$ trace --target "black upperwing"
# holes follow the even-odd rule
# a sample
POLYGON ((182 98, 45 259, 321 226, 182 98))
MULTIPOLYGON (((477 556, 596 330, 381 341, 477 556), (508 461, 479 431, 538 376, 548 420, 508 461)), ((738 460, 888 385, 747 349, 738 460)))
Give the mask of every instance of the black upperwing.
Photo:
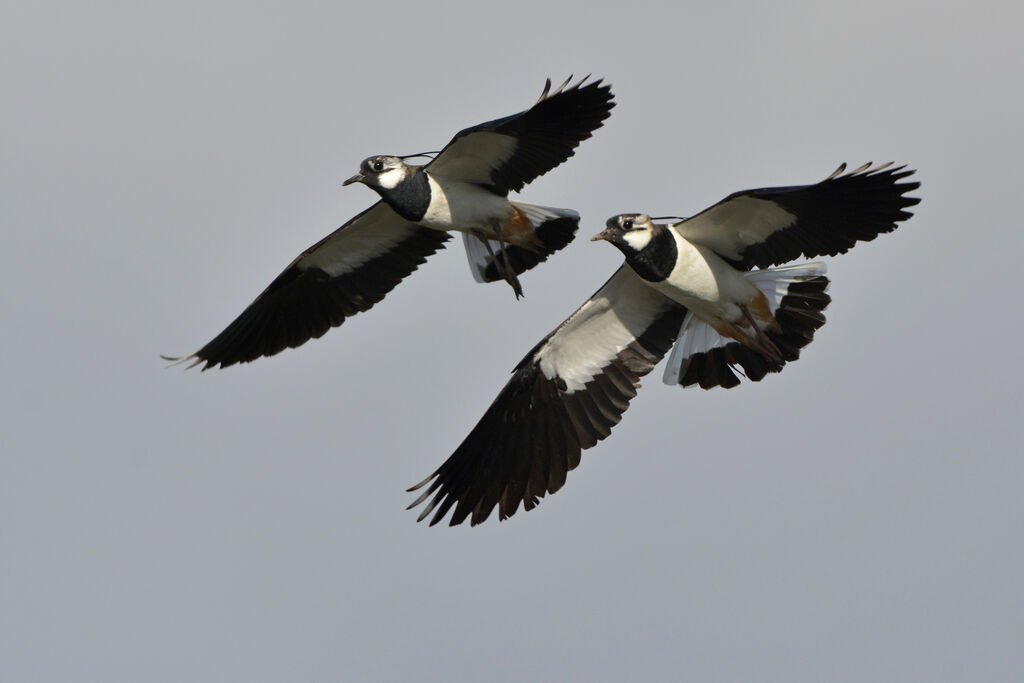
POLYGON ((602 125, 614 104, 610 87, 599 80, 584 84, 585 79, 569 87, 569 79, 550 95, 550 79, 546 84, 540 99, 530 108, 522 112, 467 128, 459 132, 426 167, 439 177, 482 185, 501 195, 520 190, 528 183, 559 165, 573 155, 576 147, 602 125))
POLYGON ((814 257, 844 253, 859 241, 871 241, 879 234, 894 231, 899 222, 907 220, 912 214, 907 208, 919 203, 919 198, 904 196, 920 186, 919 182, 898 182, 915 172, 904 167, 891 167, 891 163, 873 168, 868 164, 844 175, 845 164, 823 181, 812 185, 766 188, 737 192, 711 207, 673 227, 689 241, 711 248, 737 268, 745 270, 785 263, 800 257, 814 257))
POLYGON ((203 370, 252 361, 260 357, 274 355, 285 349, 298 347, 310 339, 318 338, 353 315, 368 310, 435 252, 441 248, 450 235, 415 225, 401 218, 385 202, 378 202, 299 255, 228 327, 195 353, 181 358, 164 358, 174 361, 192 361, 189 367, 205 362, 203 370))

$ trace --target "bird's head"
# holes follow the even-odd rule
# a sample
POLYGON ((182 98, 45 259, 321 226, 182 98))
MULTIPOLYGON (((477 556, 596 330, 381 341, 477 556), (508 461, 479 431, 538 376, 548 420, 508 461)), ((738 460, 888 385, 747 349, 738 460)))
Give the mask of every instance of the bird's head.
POLYGON ((343 182, 343 187, 358 181, 375 190, 392 190, 411 174, 410 166, 406 165, 401 157, 386 155, 368 157, 361 162, 359 172, 343 182))
POLYGON ((605 230, 591 238, 591 241, 604 240, 609 242, 618 248, 627 256, 641 251, 646 248, 653 238, 656 226, 648 215, 636 213, 615 215, 607 220, 605 230))

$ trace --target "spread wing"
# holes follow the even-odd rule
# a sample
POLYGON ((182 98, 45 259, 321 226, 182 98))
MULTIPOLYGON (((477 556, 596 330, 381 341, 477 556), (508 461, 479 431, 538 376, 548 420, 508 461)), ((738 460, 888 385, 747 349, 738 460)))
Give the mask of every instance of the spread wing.
POLYGON ((332 327, 340 325, 348 317, 369 309, 443 245, 449 234, 420 227, 401 218, 383 202, 378 202, 301 254, 223 331, 195 353, 182 358, 166 358, 175 361, 192 361, 190 367, 205 362, 203 370, 218 366, 224 367, 276 354, 285 349, 298 347, 310 339, 320 337, 332 327))
POLYGON ((470 517, 472 525, 481 524, 498 505, 500 520, 515 514, 521 501, 525 510, 532 509, 546 493, 554 493, 565 483, 567 472, 579 465, 581 452, 608 436, 612 427, 618 423, 640 384, 639 380, 655 366, 673 344, 687 310, 644 284, 628 266, 622 266, 601 289, 540 343, 515 368, 513 376, 462 444, 433 474, 409 491, 430 485, 409 508, 432 498, 420 515, 420 521, 436 510, 430 524, 435 525, 454 507, 450 524, 458 525, 470 517))
POLYGON ((480 184, 501 195, 521 190, 524 185, 559 165, 574 154, 574 149, 604 123, 614 105, 610 87, 599 80, 584 84, 585 79, 567 88, 569 80, 549 95, 551 83, 548 79, 540 100, 530 108, 514 115, 480 124, 460 131, 427 167, 433 174, 448 179, 480 184))
POLYGON ((899 182, 915 172, 904 167, 891 168, 891 163, 872 168, 869 163, 843 176, 845 164, 825 180, 812 185, 756 189, 737 192, 695 216, 675 225, 675 229, 689 241, 709 247, 742 270, 781 264, 802 256, 811 257, 844 253, 859 241, 870 241, 879 234, 894 231, 899 223, 912 215, 906 208, 919 203, 920 199, 904 196, 921 185, 917 182, 899 182))

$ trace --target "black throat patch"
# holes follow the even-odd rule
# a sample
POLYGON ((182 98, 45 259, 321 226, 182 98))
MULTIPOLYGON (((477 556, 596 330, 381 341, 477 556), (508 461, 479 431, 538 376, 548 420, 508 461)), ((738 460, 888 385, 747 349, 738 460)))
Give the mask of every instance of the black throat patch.
POLYGON ((643 279, 652 282, 659 282, 665 280, 671 273, 675 266, 678 254, 677 246, 669 228, 663 225, 657 225, 650 241, 644 249, 627 256, 626 261, 635 272, 643 279))
POLYGON ((401 217, 409 221, 416 222, 422 220, 426 213, 430 203, 430 189, 427 174, 419 167, 410 168, 411 174, 393 189, 378 188, 379 194, 401 217))

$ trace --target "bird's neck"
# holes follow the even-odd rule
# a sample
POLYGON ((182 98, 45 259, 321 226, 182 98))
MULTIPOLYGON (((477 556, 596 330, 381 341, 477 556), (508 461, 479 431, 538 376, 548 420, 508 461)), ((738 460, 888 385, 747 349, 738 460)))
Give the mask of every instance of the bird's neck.
POLYGON ((392 188, 376 188, 379 194, 402 218, 414 222, 422 220, 430 203, 431 194, 427 174, 421 167, 410 167, 408 176, 392 188))
POLYGON ((677 259, 678 249, 672 231, 666 226, 658 224, 650 241, 644 249, 628 255, 626 261, 635 272, 642 278, 651 282, 659 282, 668 278, 674 268, 677 259))

